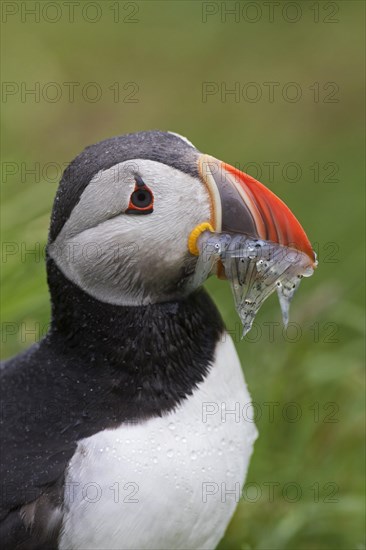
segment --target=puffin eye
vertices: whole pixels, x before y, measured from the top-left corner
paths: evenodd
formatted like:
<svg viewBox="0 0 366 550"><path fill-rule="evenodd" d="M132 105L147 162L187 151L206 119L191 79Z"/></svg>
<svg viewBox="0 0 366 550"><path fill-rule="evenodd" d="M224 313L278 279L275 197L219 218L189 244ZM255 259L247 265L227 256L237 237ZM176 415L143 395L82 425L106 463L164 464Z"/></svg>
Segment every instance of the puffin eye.
<svg viewBox="0 0 366 550"><path fill-rule="evenodd" d="M149 190L145 188L146 189L140 189L136 191L133 192L130 199L133 205L134 206L138 208L145 208L151 204L153 200L152 194Z"/></svg>
<svg viewBox="0 0 366 550"><path fill-rule="evenodd" d="M135 189L131 195L129 205L126 211L127 214L148 214L153 212L153 207L154 197L152 192L144 182L140 176L136 175L135 178Z"/></svg>

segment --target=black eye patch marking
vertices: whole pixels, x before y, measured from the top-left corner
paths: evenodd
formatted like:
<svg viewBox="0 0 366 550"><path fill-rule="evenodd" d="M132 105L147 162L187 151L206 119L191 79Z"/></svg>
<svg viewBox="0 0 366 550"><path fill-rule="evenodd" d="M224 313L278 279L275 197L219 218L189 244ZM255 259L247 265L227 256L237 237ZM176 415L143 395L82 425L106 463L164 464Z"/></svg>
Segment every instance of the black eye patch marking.
<svg viewBox="0 0 366 550"><path fill-rule="evenodd" d="M133 192L130 197L129 205L125 213L130 214L149 214L153 212L154 197L152 192L139 175L135 174L135 188Z"/></svg>

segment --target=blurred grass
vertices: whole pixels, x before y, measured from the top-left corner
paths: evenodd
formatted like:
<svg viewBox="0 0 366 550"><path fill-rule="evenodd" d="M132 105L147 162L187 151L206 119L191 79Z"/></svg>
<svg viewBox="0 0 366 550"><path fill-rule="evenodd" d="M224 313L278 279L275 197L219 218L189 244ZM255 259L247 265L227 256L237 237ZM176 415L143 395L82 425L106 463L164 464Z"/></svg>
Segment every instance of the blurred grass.
<svg viewBox="0 0 366 550"><path fill-rule="evenodd" d="M202 24L201 2L139 2L138 23L114 23L109 1L103 3L103 19L93 25L77 16L71 25L64 16L58 23L23 23L15 16L3 25L2 81L11 83L98 82L104 92L100 101L90 104L77 93L72 104L64 96L57 103L21 101L17 95L2 102L3 169L6 162L44 165L50 161L63 166L86 145L113 135L150 128L170 129L187 136L199 148L233 164L259 163L263 171L261 180L283 198L300 219L319 251L319 267L312 279L304 281L292 307L292 321L302 328L298 342L289 342L280 325L273 325L274 339L270 338L268 323L280 323L279 307L274 297L267 301L256 320L260 338L252 331L244 341L239 341L239 325L228 285L211 279L207 285L236 341L253 401L257 403L263 415L256 420L260 432L247 480L261 489L260 498L243 498L221 546L220 550L279 549L364 549L364 456L362 442L364 426L363 397L364 271L364 169L364 107L361 99L364 83L363 50L364 3L360 2L339 2L338 24L313 23L310 2L301 2L303 15L298 23L290 24L278 15L272 24L265 15L256 24L229 19L223 24L218 14ZM24 336L24 326L46 328L49 318L49 306L43 259L17 253L3 258L1 279L3 327L12 322L20 328L15 335L2 334L3 358L16 353L32 343L34 335ZM57 184L18 173L13 176L2 175L2 239L6 246L45 246L51 207ZM275 102L220 101L219 95L202 102L202 82L226 83L229 90L236 83L256 83L273 82L298 82L304 95L298 103L285 102L277 92ZM339 87L339 103L314 102L309 87L314 83L336 82ZM122 93L125 82L136 82L139 88L137 103L113 102L113 92L107 88L119 81ZM315 164L338 163L339 172L334 183L324 182L325 170L316 184L309 166ZM304 171L299 182L290 183L281 176L281 166L296 161ZM290 402L296 402L302 413L297 423L284 420L282 410ZM287 502L284 485L293 482L303 491L297 502ZM263 164L271 160L281 164L271 182ZM269 421L267 403L276 403L273 422ZM337 487L336 502L327 502L332 487ZM270 481L276 483L273 502L268 495ZM333 411L338 422L329 422L327 415ZM335 243L333 263L329 243ZM318 483L319 501L314 497Z"/></svg>

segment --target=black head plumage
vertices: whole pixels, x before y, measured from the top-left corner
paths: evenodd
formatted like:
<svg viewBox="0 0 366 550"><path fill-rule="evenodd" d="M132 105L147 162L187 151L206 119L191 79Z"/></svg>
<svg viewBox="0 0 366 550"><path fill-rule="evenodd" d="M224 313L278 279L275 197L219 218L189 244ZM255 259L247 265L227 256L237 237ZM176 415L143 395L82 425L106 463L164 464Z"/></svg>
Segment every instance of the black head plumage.
<svg viewBox="0 0 366 550"><path fill-rule="evenodd" d="M128 160L143 159L152 160L166 164L193 176L198 177L197 159L200 153L197 149L180 137L172 133L155 130L123 135L104 140L85 148L67 167L61 179L54 203L51 218L49 241L54 241L64 225L88 184L95 175L102 170L106 170L117 164Z"/></svg>

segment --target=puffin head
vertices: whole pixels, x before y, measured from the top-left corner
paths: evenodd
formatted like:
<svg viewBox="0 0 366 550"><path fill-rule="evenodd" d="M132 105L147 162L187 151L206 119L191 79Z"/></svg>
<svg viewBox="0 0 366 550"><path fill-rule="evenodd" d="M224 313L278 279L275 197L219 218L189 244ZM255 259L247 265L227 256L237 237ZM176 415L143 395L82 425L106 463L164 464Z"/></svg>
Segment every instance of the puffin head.
<svg viewBox="0 0 366 550"><path fill-rule="evenodd" d="M148 131L115 137L87 147L65 170L57 192L52 213L48 249L48 254L64 276L86 293L100 301L115 305L143 305L180 299L193 290L191 285L198 258L197 240L201 232L206 231L240 233L291 247L306 253L314 264L315 259L311 246L300 224L284 203L263 185L248 175L213 157L200 152L186 139L172 132Z"/></svg>

